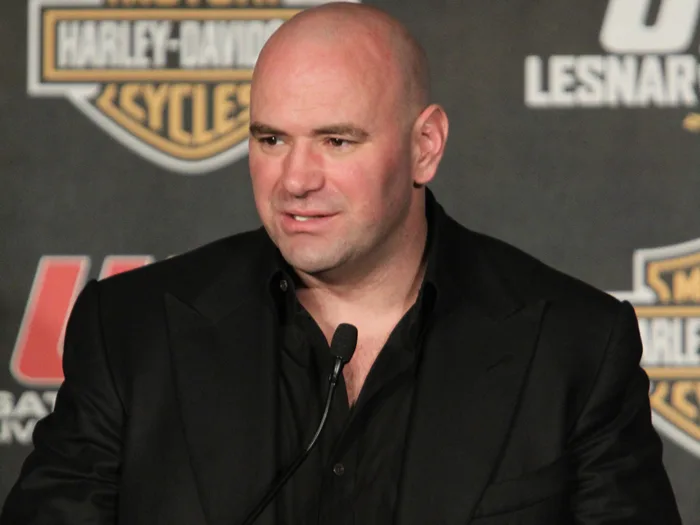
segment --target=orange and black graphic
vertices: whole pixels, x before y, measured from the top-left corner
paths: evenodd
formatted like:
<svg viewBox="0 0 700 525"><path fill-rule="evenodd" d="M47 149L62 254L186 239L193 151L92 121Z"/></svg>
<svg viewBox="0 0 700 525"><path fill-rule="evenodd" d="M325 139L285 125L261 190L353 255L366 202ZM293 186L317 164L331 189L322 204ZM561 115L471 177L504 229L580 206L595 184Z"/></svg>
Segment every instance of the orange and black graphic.
<svg viewBox="0 0 700 525"><path fill-rule="evenodd" d="M635 307L639 321L640 332L644 347L642 363L651 381L650 397L655 426L665 435L700 458L700 238L683 244L635 251L633 272L634 286L632 292L613 292L618 298L629 300Z"/></svg>
<svg viewBox="0 0 700 525"><path fill-rule="evenodd" d="M31 0L29 4L28 89L31 96L65 96L97 124L130 149L166 169L186 174L207 173L246 156L249 120L250 82L254 65L264 43L282 23L304 8L326 2L317 0Z"/></svg>

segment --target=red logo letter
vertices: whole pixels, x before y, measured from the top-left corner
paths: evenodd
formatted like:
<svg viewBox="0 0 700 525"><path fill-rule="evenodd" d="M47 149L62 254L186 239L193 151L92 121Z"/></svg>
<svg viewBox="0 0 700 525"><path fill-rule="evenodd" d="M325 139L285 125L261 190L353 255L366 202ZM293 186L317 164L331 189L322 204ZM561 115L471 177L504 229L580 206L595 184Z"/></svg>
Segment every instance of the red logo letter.
<svg viewBox="0 0 700 525"><path fill-rule="evenodd" d="M84 283L89 265L89 258L80 256L45 256L40 259L10 364L11 374L21 383L33 386L52 386L60 384L63 379L61 361L63 336L68 315L77 296Z"/></svg>
<svg viewBox="0 0 700 525"><path fill-rule="evenodd" d="M10 363L10 371L18 382L31 386L58 386L63 380L62 364L61 359L66 325L75 300L85 283L89 266L89 258L84 256L45 256L40 259L28 302L20 327L19 334ZM110 256L105 259L99 278L106 277L142 266L153 260L147 256Z"/></svg>

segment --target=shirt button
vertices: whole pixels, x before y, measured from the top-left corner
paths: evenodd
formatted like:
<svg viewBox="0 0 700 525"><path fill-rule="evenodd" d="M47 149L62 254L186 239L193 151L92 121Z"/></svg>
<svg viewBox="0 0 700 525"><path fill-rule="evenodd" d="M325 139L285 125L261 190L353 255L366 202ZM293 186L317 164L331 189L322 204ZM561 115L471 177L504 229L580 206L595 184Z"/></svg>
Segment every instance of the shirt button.
<svg viewBox="0 0 700 525"><path fill-rule="evenodd" d="M282 279L279 284L280 288L283 292L287 291L288 287L288 284L287 280L283 279Z"/></svg>
<svg viewBox="0 0 700 525"><path fill-rule="evenodd" d="M345 470L344 465L341 463L337 463L339 464L334 465L333 470L334 474L340 477L344 474Z"/></svg>

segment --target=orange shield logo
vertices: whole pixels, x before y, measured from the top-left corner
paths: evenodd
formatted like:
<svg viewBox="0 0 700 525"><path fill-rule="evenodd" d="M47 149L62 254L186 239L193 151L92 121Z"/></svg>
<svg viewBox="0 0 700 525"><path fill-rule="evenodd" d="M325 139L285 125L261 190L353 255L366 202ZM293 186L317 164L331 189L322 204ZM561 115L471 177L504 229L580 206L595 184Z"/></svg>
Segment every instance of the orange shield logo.
<svg viewBox="0 0 700 525"><path fill-rule="evenodd" d="M163 168L185 174L201 174L217 169L246 156L249 120L250 82L254 65L264 43L281 24L305 7L326 1L302 0L31 0L29 4L29 38L28 91L31 96L60 96L68 98L77 108L123 145Z"/></svg>
<svg viewBox="0 0 700 525"><path fill-rule="evenodd" d="M629 300L635 307L644 348L642 363L651 381L650 398L654 422L659 431L700 458L700 238L686 243L651 249L637 250L634 255L633 272L634 286L632 292L612 292L617 298Z"/></svg>

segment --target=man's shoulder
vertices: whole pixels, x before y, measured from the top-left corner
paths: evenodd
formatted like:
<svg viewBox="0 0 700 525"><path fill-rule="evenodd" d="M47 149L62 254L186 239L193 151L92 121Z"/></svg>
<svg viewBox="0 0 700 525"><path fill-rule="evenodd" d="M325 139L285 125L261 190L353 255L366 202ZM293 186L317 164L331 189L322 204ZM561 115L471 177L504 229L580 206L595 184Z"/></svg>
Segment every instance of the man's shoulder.
<svg viewBox="0 0 700 525"><path fill-rule="evenodd" d="M559 363L558 374L568 373L579 381L588 381L594 374L605 355L607 344L615 330L628 330L632 325L631 309L614 296L552 266L534 256L507 242L482 233L470 232L471 242L477 245L480 256L488 267L497 274L503 288L523 306L539 303L544 305L540 336L540 351L544 359L540 362ZM633 352L636 360L638 348L630 345L626 350Z"/></svg>
<svg viewBox="0 0 700 525"><path fill-rule="evenodd" d="M247 274L259 267L261 257L269 251L269 239L262 229L240 233L216 240L180 254L160 260L139 268L104 279L100 282L100 288L108 293L118 290L122 293L137 294L162 293L167 292L185 298L195 295L208 285L223 272L230 271Z"/></svg>
<svg viewBox="0 0 700 525"><path fill-rule="evenodd" d="M599 314L617 315L621 302L613 296L597 287L542 261L537 257L510 243L484 233L467 230L472 243L476 243L481 254L487 264L492 266L508 289L525 302L545 300L552 304Z"/></svg>

